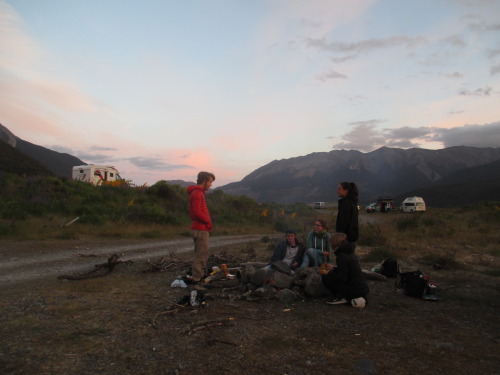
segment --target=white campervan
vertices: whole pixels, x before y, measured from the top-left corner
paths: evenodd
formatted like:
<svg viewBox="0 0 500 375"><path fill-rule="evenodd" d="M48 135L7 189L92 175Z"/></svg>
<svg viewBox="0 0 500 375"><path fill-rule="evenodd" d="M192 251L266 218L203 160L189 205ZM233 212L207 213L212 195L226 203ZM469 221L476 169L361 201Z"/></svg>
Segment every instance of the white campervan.
<svg viewBox="0 0 500 375"><path fill-rule="evenodd" d="M401 208L401 212L405 213L422 212L426 211L426 206L424 201L423 198L414 196L416 197L409 197L405 199L402 203Z"/></svg>
<svg viewBox="0 0 500 375"><path fill-rule="evenodd" d="M72 170L72 179L87 182L89 182L94 185L100 185L104 183L117 181L118 180L122 180L117 169L112 166L100 166L91 164L89 165L74 166Z"/></svg>
<svg viewBox="0 0 500 375"><path fill-rule="evenodd" d="M314 208L317 209L326 209L326 205L325 202L314 202Z"/></svg>

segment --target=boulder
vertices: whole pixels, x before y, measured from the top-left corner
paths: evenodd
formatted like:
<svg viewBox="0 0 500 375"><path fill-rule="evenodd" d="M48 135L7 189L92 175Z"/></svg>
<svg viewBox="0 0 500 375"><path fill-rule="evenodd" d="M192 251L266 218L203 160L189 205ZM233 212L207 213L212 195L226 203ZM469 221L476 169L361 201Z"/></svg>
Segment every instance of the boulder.
<svg viewBox="0 0 500 375"><path fill-rule="evenodd" d="M253 284L258 287L265 285L267 281L268 275L267 270L263 268L262 269L256 270L252 276L250 282Z"/></svg>
<svg viewBox="0 0 500 375"><path fill-rule="evenodd" d="M291 287L293 283L293 279L292 277L280 272L275 272L274 275L274 284L276 288L282 289L287 288L291 288Z"/></svg>
<svg viewBox="0 0 500 375"><path fill-rule="evenodd" d="M317 272L311 272L306 278L305 291L309 296L314 297L319 297L330 294L328 290L324 285L322 281L321 275Z"/></svg>
<svg viewBox="0 0 500 375"><path fill-rule="evenodd" d="M250 265L245 265L237 274L238 280L242 283L248 283L252 281L252 278L256 271L254 266Z"/></svg>
<svg viewBox="0 0 500 375"><path fill-rule="evenodd" d="M289 265L283 261L281 260L277 260L279 261L274 261L271 265L273 270L280 272L287 275L291 275L292 273L292 271Z"/></svg>

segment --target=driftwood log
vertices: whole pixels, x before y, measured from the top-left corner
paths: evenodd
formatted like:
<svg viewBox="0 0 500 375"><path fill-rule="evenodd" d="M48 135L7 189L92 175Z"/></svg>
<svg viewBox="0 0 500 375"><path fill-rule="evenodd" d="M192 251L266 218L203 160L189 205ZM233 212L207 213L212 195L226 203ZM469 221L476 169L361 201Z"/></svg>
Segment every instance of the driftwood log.
<svg viewBox="0 0 500 375"><path fill-rule="evenodd" d="M387 277L379 273L373 271L367 270L362 270L363 274L366 277L364 278L375 280L384 281L388 278Z"/></svg>
<svg viewBox="0 0 500 375"><path fill-rule="evenodd" d="M186 268L190 266L192 261L188 259L183 259L176 257L175 252L170 252L167 257L162 257L156 260L152 260L148 259L147 262L150 266L150 268L142 272L162 272L181 269Z"/></svg>
<svg viewBox="0 0 500 375"><path fill-rule="evenodd" d="M108 258L107 262L100 264L95 265L93 270L83 274L77 275L62 275L57 278L60 280L82 280L100 277L102 277L108 274L113 271L114 267L119 264L126 263L132 263L132 260L124 261L119 260L120 255L114 254Z"/></svg>

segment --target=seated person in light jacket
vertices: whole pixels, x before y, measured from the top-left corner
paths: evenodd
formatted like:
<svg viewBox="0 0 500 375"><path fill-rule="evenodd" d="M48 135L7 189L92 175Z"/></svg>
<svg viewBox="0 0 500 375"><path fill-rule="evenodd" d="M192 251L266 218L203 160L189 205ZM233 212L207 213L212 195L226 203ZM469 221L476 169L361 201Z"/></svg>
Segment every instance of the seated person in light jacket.
<svg viewBox="0 0 500 375"><path fill-rule="evenodd" d="M300 268L313 267L317 267L329 261L330 251L331 253L330 235L324 219L316 219L314 226L314 230L309 233L307 239L307 250Z"/></svg>
<svg viewBox="0 0 500 375"><path fill-rule="evenodd" d="M331 235L331 245L336 257L336 266L327 274L322 277L324 284L333 295L333 300L326 303L331 304L339 304L350 303L355 307L363 307L365 306L369 288L364 276L357 257L354 253L354 244L347 241L346 234L337 232Z"/></svg>

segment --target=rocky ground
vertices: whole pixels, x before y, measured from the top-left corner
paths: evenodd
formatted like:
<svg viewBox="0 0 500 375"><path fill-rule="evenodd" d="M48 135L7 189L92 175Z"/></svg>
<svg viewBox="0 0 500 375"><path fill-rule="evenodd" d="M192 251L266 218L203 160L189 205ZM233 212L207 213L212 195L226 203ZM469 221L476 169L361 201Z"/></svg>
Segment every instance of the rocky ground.
<svg viewBox="0 0 500 375"><path fill-rule="evenodd" d="M441 301L431 302L404 296L395 289L393 279L382 281L371 280L369 304L365 309L355 309L347 305L331 306L326 304L327 297L301 298L292 303L283 303L276 299L243 299L238 289L238 280L218 280L205 296L205 303L198 306L177 306L176 301L190 293L190 288L170 288L172 281L186 271L191 247L189 238L175 242L140 242L120 241L96 242L0 242L0 367L5 374L252 374L258 373L275 374L390 374L413 373L438 374L500 374L499 337L498 278L481 273L471 267L466 268L436 269L415 257L399 259L406 269L421 269L437 283ZM247 261L266 261L270 255L269 245L255 237L242 238L241 244L212 239L211 251L234 265ZM74 281L56 279L62 274L76 274L106 260L113 253L123 254L120 259L134 261L117 265L113 271L104 277ZM361 247L356 250L361 259L370 249ZM154 263L165 266L153 270ZM362 262L364 269L374 265Z"/></svg>

